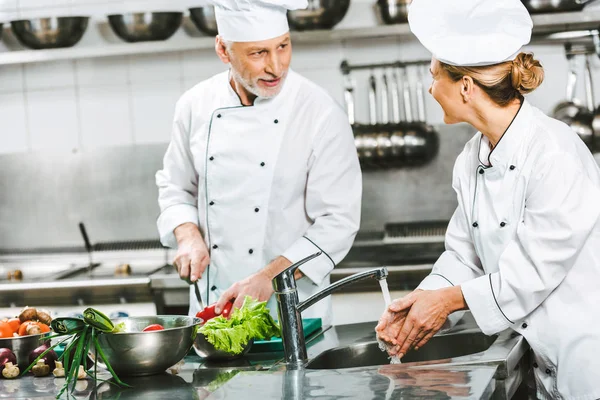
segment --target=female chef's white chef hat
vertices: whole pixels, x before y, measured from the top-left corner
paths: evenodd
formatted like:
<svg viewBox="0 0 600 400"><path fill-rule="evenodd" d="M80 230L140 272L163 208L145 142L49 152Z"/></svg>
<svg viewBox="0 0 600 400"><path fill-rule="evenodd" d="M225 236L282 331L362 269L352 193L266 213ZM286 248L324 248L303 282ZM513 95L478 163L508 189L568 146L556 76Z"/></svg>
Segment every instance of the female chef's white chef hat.
<svg viewBox="0 0 600 400"><path fill-rule="evenodd" d="M289 31L286 11L307 8L307 0L209 0L209 3L215 5L215 15L219 34L224 40L236 42L250 42L271 39L282 35Z"/></svg>
<svg viewBox="0 0 600 400"><path fill-rule="evenodd" d="M477 66L490 65L513 60L524 45L530 42L533 24L530 16L520 0L413 0L409 8L409 21L410 29L435 58L445 63L457 66Z"/></svg>

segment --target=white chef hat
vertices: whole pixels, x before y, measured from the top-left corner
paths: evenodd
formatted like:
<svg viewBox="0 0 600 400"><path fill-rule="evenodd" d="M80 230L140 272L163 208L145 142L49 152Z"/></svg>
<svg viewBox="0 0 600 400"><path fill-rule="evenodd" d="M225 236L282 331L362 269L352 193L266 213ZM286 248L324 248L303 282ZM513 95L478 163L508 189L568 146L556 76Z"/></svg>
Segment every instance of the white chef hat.
<svg viewBox="0 0 600 400"><path fill-rule="evenodd" d="M307 8L307 0L207 0L215 6L215 15L219 34L224 40L238 42L245 42L260 41L274 38L282 35L289 31L286 11Z"/></svg>
<svg viewBox="0 0 600 400"><path fill-rule="evenodd" d="M515 59L522 47L530 42L533 24L530 15L520 0L413 0L409 8L409 19L410 29L435 58L445 63L458 66L476 66L491 65Z"/></svg>

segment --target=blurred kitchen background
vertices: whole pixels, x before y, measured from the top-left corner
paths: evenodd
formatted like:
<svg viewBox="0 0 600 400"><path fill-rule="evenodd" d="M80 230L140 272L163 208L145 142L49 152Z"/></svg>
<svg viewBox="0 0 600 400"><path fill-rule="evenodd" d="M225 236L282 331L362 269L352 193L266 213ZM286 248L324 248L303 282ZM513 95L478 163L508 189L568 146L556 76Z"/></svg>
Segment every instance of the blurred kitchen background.
<svg viewBox="0 0 600 400"><path fill-rule="evenodd" d="M201 1L69 0L0 0L0 161L0 318L26 305L47 307L56 312L78 312L92 304L114 314L186 313L188 286L177 278L170 263L175 253L160 246L155 222L159 213L154 175L160 167L169 139L175 103L183 92L205 79L228 68L215 56L212 13ZM323 87L353 117L357 148L364 170L363 216L360 233L348 257L331 273L334 281L365 268L382 265L390 267L389 285L395 297L414 288L443 250L444 229L457 204L450 182L454 160L474 131L465 125L444 126L440 107L426 92L431 82L427 64L430 56L411 34L405 21L407 0L309 0L310 9L290 15L294 48L292 68ZM593 92L600 93L599 56L600 6L569 1L528 0L535 23L533 43L527 47L544 65L547 76L542 86L527 98L531 103L550 115L572 93L572 102L558 110L595 152L600 150L600 139L593 140L597 104ZM375 281L354 286L334 296L334 324L375 320L383 310L383 298Z"/></svg>

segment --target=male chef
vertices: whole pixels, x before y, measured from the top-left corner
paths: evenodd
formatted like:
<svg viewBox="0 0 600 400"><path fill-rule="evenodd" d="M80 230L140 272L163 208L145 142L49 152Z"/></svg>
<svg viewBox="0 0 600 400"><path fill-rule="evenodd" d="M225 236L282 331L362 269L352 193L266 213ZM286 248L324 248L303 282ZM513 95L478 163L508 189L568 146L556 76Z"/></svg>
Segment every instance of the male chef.
<svg viewBox="0 0 600 400"><path fill-rule="evenodd" d="M217 300L216 312L220 313L227 301L234 300L234 307L241 307L246 295L268 302L272 313L276 316L277 308L273 295L272 278L292 264L318 251L323 254L300 267L296 275L300 301L329 285L329 274L349 251L359 227L362 185L361 173L350 125L344 112L323 89L290 69L292 47L286 15L287 11L306 7L306 0L209 0L214 5L218 29L215 46L218 56L230 69L201 82L182 95L176 107L170 144L165 155L163 168L156 175L161 213L157 222L162 244L177 249L174 263L181 277L199 282L203 304L207 305ZM326 298L304 312L303 317L321 317L325 324L331 322L331 300ZM191 287L189 315L195 315L200 306Z"/></svg>

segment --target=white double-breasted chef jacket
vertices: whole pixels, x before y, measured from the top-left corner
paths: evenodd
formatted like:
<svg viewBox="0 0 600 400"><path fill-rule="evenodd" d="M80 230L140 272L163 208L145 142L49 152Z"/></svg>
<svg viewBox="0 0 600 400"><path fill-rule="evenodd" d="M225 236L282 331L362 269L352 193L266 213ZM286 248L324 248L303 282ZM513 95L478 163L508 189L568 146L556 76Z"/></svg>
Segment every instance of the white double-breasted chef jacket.
<svg viewBox="0 0 600 400"><path fill-rule="evenodd" d="M575 133L566 125L545 115L525 101L518 114L495 148L491 152L487 138L478 132L466 145L456 162L453 174L453 186L457 194L459 204L450 222L446 236L446 250L435 264L431 274L420 284L419 289L431 290L452 285L460 285L467 304L482 331L490 335L510 328L524 336L534 351L534 368L539 398L594 400L600 398L600 172L591 153Z"/></svg>
<svg viewBox="0 0 600 400"><path fill-rule="evenodd" d="M173 231L180 224L190 222L197 224L210 251L210 267L200 283L203 300L207 301L206 277L210 280L209 303L216 301L222 292L238 281L260 270L280 254L294 262L321 250L323 254L300 268L305 276L297 282L300 301L328 285L330 271L349 251L359 227L362 186L361 173L351 128L345 113L326 92L315 84L290 70L280 93L271 99L257 98L252 106L243 106L230 84L228 70L200 83L185 93L177 103L170 144L164 158L164 167L156 174L161 212L157 222L162 244L171 247L177 246ZM331 299L325 299L305 311L302 317L322 317L325 324L330 322ZM190 298L190 315L194 315L200 307L193 294ZM268 304L273 314L278 312L273 296Z"/></svg>

